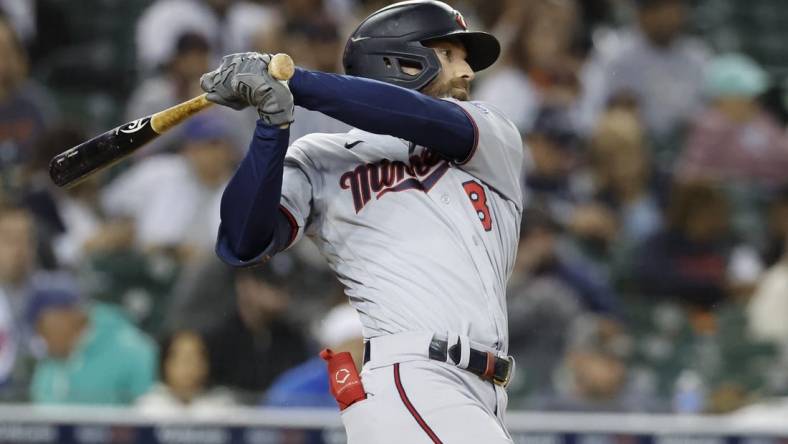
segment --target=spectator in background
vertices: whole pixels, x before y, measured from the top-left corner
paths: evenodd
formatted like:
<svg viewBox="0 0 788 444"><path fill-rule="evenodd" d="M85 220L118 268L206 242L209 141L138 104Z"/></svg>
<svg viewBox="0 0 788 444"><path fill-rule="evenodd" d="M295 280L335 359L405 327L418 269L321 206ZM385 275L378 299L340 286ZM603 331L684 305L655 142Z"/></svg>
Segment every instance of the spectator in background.
<svg viewBox="0 0 788 444"><path fill-rule="evenodd" d="M166 336L160 347L160 382L144 395L137 399L136 405L139 411L148 415L159 416L177 413L187 413L204 417L209 417L234 404L234 399L228 390L217 387L211 387L211 374L207 347L202 336L197 331L181 330Z"/></svg>
<svg viewBox="0 0 788 444"><path fill-rule="evenodd" d="M598 411L621 412L649 410L649 399L638 399L628 385L628 371L626 360L629 350L629 339L618 329L611 330L606 324L593 316L584 316L576 320L570 328L569 345L563 357L562 367L558 371L555 380L557 395L544 406L549 410L600 412Z"/></svg>
<svg viewBox="0 0 788 444"><path fill-rule="evenodd" d="M164 324L168 329L186 329L200 331L208 331L215 326L220 320L236 310L235 291L233 270L213 256L206 256L184 265L170 293L165 315Z"/></svg>
<svg viewBox="0 0 788 444"><path fill-rule="evenodd" d="M784 186L775 192L771 200L770 206L768 210L767 236L767 248L763 255L764 263L768 266L774 265L784 257L788 243L788 186Z"/></svg>
<svg viewBox="0 0 788 444"><path fill-rule="evenodd" d="M771 205L770 212L770 226L771 238L769 244L773 248L768 252L767 261L770 265L759 282L747 307L748 323L750 330L755 338L774 342L783 346L784 352L788 354L788 257L786 253L788 245L788 187L784 187Z"/></svg>
<svg viewBox="0 0 788 444"><path fill-rule="evenodd" d="M763 277L759 282L747 307L748 322L753 338L773 342L788 350L788 259L784 256L765 272Z"/></svg>
<svg viewBox="0 0 788 444"><path fill-rule="evenodd" d="M583 194L577 183L577 168L581 155L581 141L576 132L567 111L562 108L545 107L539 113L530 132L526 136L525 141L528 146L531 157L528 161L524 183L524 198L527 205L544 209L561 225L569 224L575 209Z"/></svg>
<svg viewBox="0 0 788 444"><path fill-rule="evenodd" d="M4 292L0 288L0 387L6 385L12 378L12 374L17 357L17 342L13 314L10 304ZM7 260L3 256L6 252L0 246L0 261Z"/></svg>
<svg viewBox="0 0 788 444"><path fill-rule="evenodd" d="M29 378L28 365L32 355L31 345L33 334L33 329L26 316L26 311L29 304L29 294L36 285L40 285L51 277L39 268L36 252L36 244L37 240L35 222L32 214L26 207L0 203L0 310L5 334L2 338L3 365L10 365L7 369L15 373L14 375L5 374L12 378L11 384L4 387L4 391L12 398L18 396L19 386L24 385Z"/></svg>
<svg viewBox="0 0 788 444"><path fill-rule="evenodd" d="M16 323L21 325L24 318L24 312L26 303L25 298L34 276L38 270L36 256L36 237L34 217L26 207L9 203L0 202L0 287L11 305Z"/></svg>
<svg viewBox="0 0 788 444"><path fill-rule="evenodd" d="M341 69L339 65L344 47L344 40L340 39L338 25L324 15L314 13L321 11L322 0L315 2L307 0L307 3L311 2L316 4L313 9L309 8L310 14L286 14L286 21L282 30L284 49L295 60L299 60L298 65L311 69L327 72L337 72ZM259 50L265 51L266 47ZM299 2L291 2L295 4Z"/></svg>
<svg viewBox="0 0 788 444"><path fill-rule="evenodd" d="M274 381L268 390L263 401L263 405L277 407L309 407L336 408L336 402L329 390L329 377L326 363L320 356L316 356L285 372ZM358 368L361 369L364 345L362 331L362 326L357 313L349 304L343 302L331 309L321 321L315 338L324 347L329 348L335 352L350 352Z"/></svg>
<svg viewBox="0 0 788 444"><path fill-rule="evenodd" d="M132 92L126 112L126 119L131 120L155 113L202 94L200 87L200 76L211 68L212 59L209 41L201 33L190 31L177 36L171 56L163 62L161 71L156 75L146 79ZM253 129L257 114L251 110L241 113L225 109L217 108L210 110L214 118L223 120L228 127L228 138L239 153L247 147L249 141L246 135ZM177 127L163 135L144 148L140 153L151 153L176 146L185 133L184 127Z"/></svg>
<svg viewBox="0 0 788 444"><path fill-rule="evenodd" d="M30 389L32 401L39 404L107 404L128 405L150 388L154 381L156 364L156 347L150 339L132 325L117 309L107 305L86 306L81 300L76 290L72 288L47 288L32 293L27 317L45 343L47 356L36 365Z"/></svg>
<svg viewBox="0 0 788 444"><path fill-rule="evenodd" d="M730 236L729 229L730 217L728 200L716 184L707 182L676 183L671 196L671 202L667 212L666 227L645 240L638 249L634 263L634 274L641 294L677 300L701 312L706 312L727 299L732 285L752 284L758 277L761 268L756 255L750 247L735 245ZM747 264L756 261L754 267Z"/></svg>
<svg viewBox="0 0 788 444"><path fill-rule="evenodd" d="M101 199L102 208L110 215L117 217L125 216L133 219L136 225L136 242L144 249L170 249L175 251L176 257L185 260L197 255L213 254L213 241L219 225L219 205L222 190L232 171L237 156L228 139L228 129L219 118L208 112L190 119L184 126L184 139L178 153L156 155L143 160L110 183L102 192Z"/></svg>
<svg viewBox="0 0 788 444"><path fill-rule="evenodd" d="M30 304L30 294L37 289L63 285L64 277L61 273L41 268L36 246L40 240L33 213L25 206L8 202L0 202L0 379L6 378L6 384L0 388L0 398L10 400L27 399L27 385L31 376L33 356L37 350L34 338L34 328L26 314Z"/></svg>
<svg viewBox="0 0 788 444"><path fill-rule="evenodd" d="M509 64L501 67L482 80L475 95L478 99L496 106L515 123L521 133L529 133L542 106L559 107L572 107L580 94L578 74L581 63L573 53L574 31L578 24L577 8L574 2L566 0L533 2L522 11L522 18L508 54Z"/></svg>
<svg viewBox="0 0 788 444"><path fill-rule="evenodd" d="M66 189L56 188L49 177L49 162L56 155L87 140L89 136L73 124L59 124L40 135L36 144L35 155L26 174L26 202L34 214L44 236L44 241L51 244L54 259L57 265L63 267L77 268L87 253L86 245L94 239L101 236L104 229L103 221L98 209L98 196L100 184L100 175L92 176L82 181L77 185Z"/></svg>
<svg viewBox="0 0 788 444"><path fill-rule="evenodd" d="M86 245L86 254L78 269L84 285L85 295L93 301L117 305L123 309L124 313L136 326L152 336L157 336L168 327L165 323L164 318L171 294L172 287L180 271L180 262L168 251L152 251L144 252L134 247L134 223L126 220L117 220L105 224L101 229Z"/></svg>
<svg viewBox="0 0 788 444"><path fill-rule="evenodd" d="M650 137L658 139L670 139L685 125L686 121L701 106L707 54L707 50L703 44L682 34L689 10L686 0L637 0L637 29L622 32L598 44L583 77L583 89L585 93L582 106L582 126L589 129L593 127L600 113L613 101L622 96L630 96L635 99Z"/></svg>
<svg viewBox="0 0 788 444"><path fill-rule="evenodd" d="M189 32L200 34L210 43L214 53L225 54L251 50L251 37L257 29L269 27L276 19L275 11L256 2L229 0L159 0L150 5L143 13L137 24L136 35L137 58L145 73L151 73L172 58L178 38L183 34Z"/></svg>
<svg viewBox="0 0 788 444"><path fill-rule="evenodd" d="M614 325L620 309L617 297L606 282L597 280L595 275L581 264L570 261L559 252L559 228L545 212L535 209L527 209L524 214L524 222L514 271L507 294L510 320L510 349L525 371L517 374L512 386L512 405L522 407L530 405L540 399L553 396L551 381L568 340L567 331L576 319L585 313L596 312Z"/></svg>
<svg viewBox="0 0 788 444"><path fill-rule="evenodd" d="M5 17L0 15L0 87L0 168L1 186L17 189L22 185L21 166L32 160L35 154L33 150L36 139L57 117L56 108L53 102L45 91L28 77L28 65L25 51L13 28Z"/></svg>
<svg viewBox="0 0 788 444"><path fill-rule="evenodd" d="M284 34L285 46L285 51L298 61L299 66L324 72L342 72L339 63L344 42L339 39L339 31L336 25L321 16L312 18L306 17L296 17L297 21L292 21L286 25ZM294 141L310 133L343 133L352 129L346 124L321 113L296 106L294 120L290 128L290 140ZM262 46L263 51L267 50Z"/></svg>
<svg viewBox="0 0 788 444"><path fill-rule="evenodd" d="M590 140L589 151L591 174L593 178L595 199L608 207L617 214L620 232L617 236L617 241L623 241L629 244L641 242L661 227L661 212L656 199L649 189L650 179L649 158L643 128L636 114L630 110L617 108L608 111L601 117Z"/></svg>
<svg viewBox="0 0 788 444"><path fill-rule="evenodd" d="M788 183L788 139L782 126L758 104L758 97L766 90L768 83L766 72L751 59L739 54L729 54L718 57L711 63L706 80L706 90L712 102L693 125L686 147L677 165L677 174L684 179L705 179L732 181L741 185L759 185L773 187Z"/></svg>
<svg viewBox="0 0 788 444"><path fill-rule="evenodd" d="M18 336L21 330L19 322L20 315L19 311L24 305L20 294L12 294L7 290L12 290L24 282L24 277L28 274L33 262L32 253L32 243L30 229L31 224L29 216L21 211L17 212L12 211L0 201L0 387L4 387L2 398L13 397L14 394L6 394L13 377L13 373L18 354L17 350L20 346Z"/></svg>
<svg viewBox="0 0 788 444"><path fill-rule="evenodd" d="M236 311L235 278L233 269L211 255L184 265L170 294L164 324L171 329L189 329L201 331L207 331L215 327L218 321ZM276 255L265 265L275 270L276 275L285 275L294 278L288 283L289 307L299 307L288 312L296 322L307 324L323 316L326 310L326 301L330 299L332 291L341 292L333 286L326 286L327 282L335 282L330 272L306 261L302 252L297 252L294 248ZM216 297L217 293L226 296ZM321 267L325 262L319 262Z"/></svg>
<svg viewBox="0 0 788 444"><path fill-rule="evenodd" d="M32 42L36 35L36 7L35 2L28 0L0 0L0 14L4 14L8 16L9 22L12 23L19 38L26 43Z"/></svg>
<svg viewBox="0 0 788 444"><path fill-rule="evenodd" d="M242 400L254 403L259 401L260 394L266 390L274 379L284 371L303 361L307 356L306 342L301 332L284 317L288 302L287 276L278 274L269 264L261 268L236 270L235 283L237 307L233 313L225 317L206 335L211 358L210 366L216 383L236 390Z"/></svg>
<svg viewBox="0 0 788 444"><path fill-rule="evenodd" d="M126 117L132 119L151 114L200 94L199 80L202 73L211 65L211 55L209 42L201 35L194 32L186 32L177 37L171 57L163 65L163 69L159 75L144 80L133 92L128 102Z"/></svg>
<svg viewBox="0 0 788 444"><path fill-rule="evenodd" d="M339 20L348 13L348 5L338 5L338 3L348 3L343 0L335 1L330 4L321 0L299 0L286 2L281 5L282 14L267 27L258 27L252 38L252 50L268 53L284 52L290 55L300 67L325 72L344 72L340 64L344 41L340 36ZM291 142L311 133L346 133L350 128L347 124L320 113L296 106L294 120L290 127L290 138Z"/></svg>
<svg viewBox="0 0 788 444"><path fill-rule="evenodd" d="M615 214L606 205L593 201L593 195L584 170L580 167L585 156L582 138L578 137L568 109L546 107L541 110L532 130L526 140L533 158L532 168L526 172L524 194L527 205L545 210L556 223L566 229L563 250L574 257L574 261L581 262L593 272L597 279L609 279L611 257L610 248L619 231Z"/></svg>

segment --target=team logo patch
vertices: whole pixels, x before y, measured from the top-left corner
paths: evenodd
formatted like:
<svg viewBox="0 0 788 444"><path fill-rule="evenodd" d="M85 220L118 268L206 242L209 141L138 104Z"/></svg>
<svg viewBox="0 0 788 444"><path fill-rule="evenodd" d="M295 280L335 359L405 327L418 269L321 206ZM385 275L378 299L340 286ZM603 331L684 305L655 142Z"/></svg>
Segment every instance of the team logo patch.
<svg viewBox="0 0 788 444"><path fill-rule="evenodd" d="M463 16L458 12L456 12L455 19L457 23L463 30L467 30L468 26Z"/></svg>
<svg viewBox="0 0 788 444"><path fill-rule="evenodd" d="M337 383L342 384L346 383L348 379L349 379L351 375L349 370L347 369L342 368L336 372L335 377Z"/></svg>

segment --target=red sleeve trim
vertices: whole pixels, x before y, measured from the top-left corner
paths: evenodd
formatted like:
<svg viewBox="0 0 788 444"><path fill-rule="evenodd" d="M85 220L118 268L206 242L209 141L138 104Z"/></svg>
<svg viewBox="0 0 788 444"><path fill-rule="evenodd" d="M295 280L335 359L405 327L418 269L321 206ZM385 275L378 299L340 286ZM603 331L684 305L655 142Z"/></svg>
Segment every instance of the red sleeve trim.
<svg viewBox="0 0 788 444"><path fill-rule="evenodd" d="M473 127L474 133L474 140L473 145L469 153L466 158L459 162L454 163L457 165L463 165L468 163L472 159L476 152L478 147L479 139L479 132L478 127L474 119L471 115L465 108L458 104L456 105L463 111L470 121Z"/></svg>
<svg viewBox="0 0 788 444"><path fill-rule="evenodd" d="M285 248L289 248L295 240L297 236L299 227L296 220L292 214L287 208L280 204L279 209L282 213L287 219L291 229L289 238L287 244Z"/></svg>

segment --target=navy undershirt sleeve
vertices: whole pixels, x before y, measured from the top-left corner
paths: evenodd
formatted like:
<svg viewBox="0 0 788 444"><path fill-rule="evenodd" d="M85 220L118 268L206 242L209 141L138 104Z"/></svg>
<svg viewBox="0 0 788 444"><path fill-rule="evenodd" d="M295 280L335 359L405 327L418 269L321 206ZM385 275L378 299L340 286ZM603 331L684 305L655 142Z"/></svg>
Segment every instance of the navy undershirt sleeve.
<svg viewBox="0 0 788 444"><path fill-rule="evenodd" d="M429 148L449 159L465 160L477 141L473 122L463 109L455 103L434 98L415 91L378 81L357 77L297 69L289 83L296 105L325 114L364 131L395 136Z"/></svg>
<svg viewBox="0 0 788 444"><path fill-rule="evenodd" d="M289 140L289 130L267 125L259 120L248 151L227 186L222 196L220 209L221 221L216 251L220 258L232 266L249 265L260 260L259 256L267 249L273 253L285 248L290 235L290 228L285 217L278 209L281 195L283 172L283 163Z"/></svg>

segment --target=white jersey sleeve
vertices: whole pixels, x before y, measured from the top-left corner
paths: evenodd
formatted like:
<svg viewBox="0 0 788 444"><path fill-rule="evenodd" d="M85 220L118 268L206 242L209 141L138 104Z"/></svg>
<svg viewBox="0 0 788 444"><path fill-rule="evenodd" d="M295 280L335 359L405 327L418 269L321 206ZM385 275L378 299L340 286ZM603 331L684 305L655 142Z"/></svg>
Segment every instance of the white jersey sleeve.
<svg viewBox="0 0 788 444"><path fill-rule="evenodd" d="M498 110L486 104L478 102L466 102L449 99L459 105L466 113L474 124L475 136L475 143L470 153L466 159L456 163L457 166L485 183L507 199L514 202L519 209L522 205L522 191L520 183L522 174L523 152L523 146L521 137L515 125Z"/></svg>
<svg viewBox="0 0 788 444"><path fill-rule="evenodd" d="M313 187L318 186L323 179L315 172L314 166L310 159L298 146L298 140L289 149L284 161L283 179L280 205L280 209L284 212L290 223L292 229L288 244L288 248L303 236L316 219L312 213Z"/></svg>

